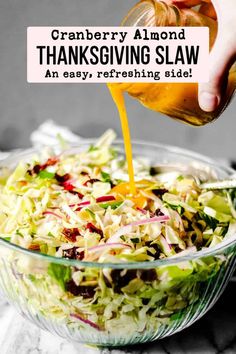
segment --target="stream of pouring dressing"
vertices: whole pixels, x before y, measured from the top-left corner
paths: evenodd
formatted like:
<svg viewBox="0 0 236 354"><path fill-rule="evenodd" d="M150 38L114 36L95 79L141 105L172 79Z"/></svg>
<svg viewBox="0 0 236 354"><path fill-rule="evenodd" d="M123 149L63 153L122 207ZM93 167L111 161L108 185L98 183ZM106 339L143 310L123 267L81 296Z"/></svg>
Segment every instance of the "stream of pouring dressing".
<svg viewBox="0 0 236 354"><path fill-rule="evenodd" d="M110 91L112 97L116 105L120 118L125 150L128 168L129 181L130 189L130 194L135 195L136 193L136 189L134 177L134 171L132 157L132 148L128 120L123 91L120 89L111 84L107 85Z"/></svg>

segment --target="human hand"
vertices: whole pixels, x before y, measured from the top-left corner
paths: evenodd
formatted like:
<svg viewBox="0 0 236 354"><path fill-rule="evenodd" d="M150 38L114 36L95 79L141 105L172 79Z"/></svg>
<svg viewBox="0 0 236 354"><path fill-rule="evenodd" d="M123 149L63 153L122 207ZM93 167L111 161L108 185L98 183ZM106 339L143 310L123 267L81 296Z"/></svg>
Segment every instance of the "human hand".
<svg viewBox="0 0 236 354"><path fill-rule="evenodd" d="M171 5L172 4L173 4L179 7L192 7L196 5L199 5L203 3L210 3L211 0L162 0L166 3Z"/></svg>
<svg viewBox="0 0 236 354"><path fill-rule="evenodd" d="M191 7L197 5L202 5L199 11L214 18L216 13L218 21L218 32L216 40L210 54L210 75L209 82L199 84L198 93L199 106L205 111L210 112L215 110L221 102L226 87L229 71L236 59L236 8L235 0L212 0L212 3L208 0L163 0L169 4L174 4L179 7ZM213 3L215 10L214 12L212 5Z"/></svg>

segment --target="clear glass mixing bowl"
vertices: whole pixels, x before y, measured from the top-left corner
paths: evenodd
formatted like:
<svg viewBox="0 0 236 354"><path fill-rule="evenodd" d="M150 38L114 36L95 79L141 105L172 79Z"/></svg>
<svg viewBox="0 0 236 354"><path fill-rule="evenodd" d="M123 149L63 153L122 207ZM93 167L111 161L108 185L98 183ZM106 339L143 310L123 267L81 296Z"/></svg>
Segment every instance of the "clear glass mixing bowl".
<svg viewBox="0 0 236 354"><path fill-rule="evenodd" d="M57 258L24 249L0 238L0 286L1 292L10 303L14 305L23 316L40 327L71 341L87 343L102 346L119 346L156 340L173 334L189 326L207 312L219 297L227 284L234 269L236 246L236 234L217 246L184 256L149 262L117 263L116 264L88 263L67 259ZM177 148L141 142L133 143L134 154L151 159L153 165L165 165L180 163L185 166L190 165L203 175L211 173L220 178L228 177L233 171L219 166L210 160L197 154ZM71 290L65 289L60 285L60 277L67 278L69 283L74 272L86 275L86 279L90 279L89 284ZM28 160L35 151L30 150L11 157L1 162L1 166L14 167L19 160ZM93 141L86 141L70 150L77 152L88 147ZM103 324L97 322L98 314L107 318ZM94 313L88 311L87 305L93 301ZM130 285L134 279L138 279L138 286L132 288ZM123 142L116 142L117 147L123 152ZM99 289L97 298L93 297L95 288Z"/></svg>

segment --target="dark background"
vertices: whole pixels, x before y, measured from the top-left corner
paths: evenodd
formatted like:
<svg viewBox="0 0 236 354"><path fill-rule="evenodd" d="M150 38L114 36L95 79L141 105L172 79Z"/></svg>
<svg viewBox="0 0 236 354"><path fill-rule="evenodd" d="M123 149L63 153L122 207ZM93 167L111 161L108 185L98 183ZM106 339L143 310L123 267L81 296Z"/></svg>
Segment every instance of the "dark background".
<svg viewBox="0 0 236 354"><path fill-rule="evenodd" d="M114 105L104 84L29 84L26 80L26 26L85 26L101 26L118 25L129 8L134 4L136 0L6 0L0 0L0 140L0 149L30 146L29 135L39 124L48 119L52 119L61 124L67 125L74 131L85 137L97 136L109 127L114 128L120 136L120 123ZM132 137L142 139L156 141L188 148L215 157L235 158L235 137L236 119L235 115L236 105L236 99L218 121L205 127L195 128L184 125L146 109L133 99L127 98Z"/></svg>

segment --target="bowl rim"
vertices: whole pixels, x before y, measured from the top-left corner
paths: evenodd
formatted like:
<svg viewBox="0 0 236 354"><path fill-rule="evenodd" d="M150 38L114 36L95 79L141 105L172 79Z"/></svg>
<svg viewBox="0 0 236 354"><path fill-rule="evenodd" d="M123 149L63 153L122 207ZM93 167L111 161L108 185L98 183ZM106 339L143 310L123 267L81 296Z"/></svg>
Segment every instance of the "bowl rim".
<svg viewBox="0 0 236 354"><path fill-rule="evenodd" d="M14 251L18 251L24 255L31 256L36 259L58 264L77 267L75 268L83 268L87 267L91 268L132 269L148 269L155 268L159 266L165 266L177 264L183 262L196 260L202 257L212 256L216 256L226 249L236 244L236 234L235 234L213 247L209 248L205 248L199 251L192 252L185 255L176 255L172 257L152 261L126 262L119 262L115 263L107 262L89 262L52 256L32 250L27 249L3 239L0 236L0 245L10 249ZM132 146L144 146L148 148L158 148L163 149L171 153L182 155L180 156L196 159L201 162L205 163L209 166L216 167L229 175L236 172L230 167L219 164L213 159L193 151L175 146L153 142L147 142L143 140L132 140ZM6 167L5 163L14 159L26 156L33 153L37 153L42 149L36 147L14 152L9 156L0 161L0 167ZM70 149L64 149L63 152L68 152L72 149L78 148L82 146L91 144L97 141L95 137L94 139L82 139L79 142L70 144ZM112 145L114 146L119 145L123 145L123 139L116 139ZM53 149L61 149L59 144L48 146L44 146Z"/></svg>

